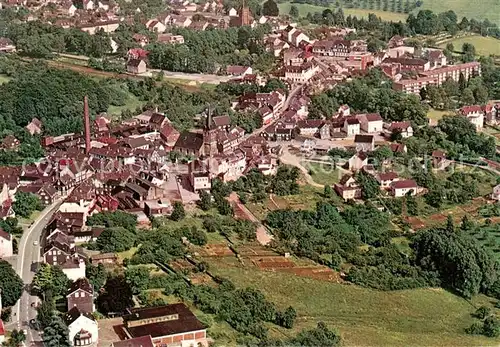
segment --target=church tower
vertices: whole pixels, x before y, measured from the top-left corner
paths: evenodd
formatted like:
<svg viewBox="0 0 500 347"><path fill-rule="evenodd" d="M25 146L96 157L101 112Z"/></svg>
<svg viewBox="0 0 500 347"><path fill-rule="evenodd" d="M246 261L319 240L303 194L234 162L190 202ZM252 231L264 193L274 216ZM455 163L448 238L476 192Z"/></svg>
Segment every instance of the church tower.
<svg viewBox="0 0 500 347"><path fill-rule="evenodd" d="M203 141L204 145L203 152L204 156L214 156L217 152L217 129L214 125L212 118L212 109L209 104L207 118L203 133Z"/></svg>

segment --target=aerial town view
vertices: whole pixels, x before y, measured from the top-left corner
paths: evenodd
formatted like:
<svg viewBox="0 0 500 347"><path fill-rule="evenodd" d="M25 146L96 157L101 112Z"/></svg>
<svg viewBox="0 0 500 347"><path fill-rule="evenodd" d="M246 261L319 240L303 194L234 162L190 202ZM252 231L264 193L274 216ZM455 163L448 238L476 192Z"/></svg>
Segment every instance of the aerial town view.
<svg viewBox="0 0 500 347"><path fill-rule="evenodd" d="M4 347L207 347L211 346L300 347L347 346L500 346L500 0L429 0L0 0L0 345Z"/></svg>

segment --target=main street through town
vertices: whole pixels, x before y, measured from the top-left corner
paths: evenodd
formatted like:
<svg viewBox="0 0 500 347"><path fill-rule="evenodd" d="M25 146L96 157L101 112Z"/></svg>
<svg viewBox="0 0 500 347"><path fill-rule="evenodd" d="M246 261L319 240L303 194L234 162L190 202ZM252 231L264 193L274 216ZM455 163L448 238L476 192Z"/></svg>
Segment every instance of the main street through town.
<svg viewBox="0 0 500 347"><path fill-rule="evenodd" d="M24 289L21 297L14 307L12 321L11 325L15 328L27 331L26 341L26 345L30 345L33 343L41 340L40 334L30 325L30 321L36 318L36 311L35 304L39 301L38 297L31 294L29 289L38 264L41 260L41 237L44 229L52 217L53 214L57 211L63 200L61 197L51 205L45 208L38 217L27 230L25 230L19 243L17 259L15 268L18 275L22 278L24 285Z"/></svg>

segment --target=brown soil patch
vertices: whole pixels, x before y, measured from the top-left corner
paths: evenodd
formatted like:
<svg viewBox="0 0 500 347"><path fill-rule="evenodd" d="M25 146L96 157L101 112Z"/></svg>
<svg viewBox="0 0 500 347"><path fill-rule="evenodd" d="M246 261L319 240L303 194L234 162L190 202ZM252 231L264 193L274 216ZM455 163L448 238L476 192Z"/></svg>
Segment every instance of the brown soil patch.
<svg viewBox="0 0 500 347"><path fill-rule="evenodd" d="M270 257L277 256L279 255L275 252L261 245L257 244L249 244L251 245L246 245L238 247L237 250L238 254L243 257L253 257L257 256L262 257Z"/></svg>
<svg viewBox="0 0 500 347"><path fill-rule="evenodd" d="M288 258L280 257L266 257L264 258L257 258L259 259L252 258L251 260L254 265L262 269L273 269L292 268L296 266L293 262L293 261L286 259Z"/></svg>
<svg viewBox="0 0 500 347"><path fill-rule="evenodd" d="M213 282L211 277L205 273L194 273L189 275L189 278L193 284L209 284Z"/></svg>
<svg viewBox="0 0 500 347"><path fill-rule="evenodd" d="M177 271L181 271L190 270L194 269L194 265L184 259L176 259L178 260L171 261L169 264L171 267Z"/></svg>
<svg viewBox="0 0 500 347"><path fill-rule="evenodd" d="M334 271L334 270L327 267L321 266L315 267L297 267L289 269L283 269L283 271L290 272L295 274L299 276L306 277L319 280L323 280L335 282L339 283L343 281L342 280L338 272Z"/></svg>
<svg viewBox="0 0 500 347"><path fill-rule="evenodd" d="M214 257L216 257L235 256L234 252L225 244L208 244L210 245L206 245L197 252L199 252L201 256Z"/></svg>
<svg viewBox="0 0 500 347"><path fill-rule="evenodd" d="M411 227L413 230L417 230L421 229L425 227L425 223L420 219L416 217L407 217L406 220L411 226Z"/></svg>

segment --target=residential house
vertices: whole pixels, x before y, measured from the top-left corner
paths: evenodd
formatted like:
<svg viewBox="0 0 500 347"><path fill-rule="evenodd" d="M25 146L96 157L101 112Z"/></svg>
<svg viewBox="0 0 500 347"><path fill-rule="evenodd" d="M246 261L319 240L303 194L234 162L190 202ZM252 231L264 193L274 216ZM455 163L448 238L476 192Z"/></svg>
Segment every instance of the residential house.
<svg viewBox="0 0 500 347"><path fill-rule="evenodd" d="M352 116L351 117L347 117L344 122L343 130L347 133L348 136L354 136L358 134L360 134L360 124L359 120L356 117Z"/></svg>
<svg viewBox="0 0 500 347"><path fill-rule="evenodd" d="M4 229L0 228L0 259L5 258L7 258L13 256L13 239L11 235L3 230Z"/></svg>
<svg viewBox="0 0 500 347"><path fill-rule="evenodd" d="M94 127L94 131L97 133L102 133L109 132L109 128L110 120L106 117L102 116L98 116L94 121L93 125Z"/></svg>
<svg viewBox="0 0 500 347"><path fill-rule="evenodd" d="M20 141L15 137L12 135L8 135L2 140L1 147L2 148L6 150L16 150L18 149L20 145Z"/></svg>
<svg viewBox="0 0 500 347"><path fill-rule="evenodd" d="M147 46L145 45L149 44L149 39L146 35L135 33L132 37L132 39L142 47Z"/></svg>
<svg viewBox="0 0 500 347"><path fill-rule="evenodd" d="M66 297L68 310L70 310L75 307L82 313L92 313L95 311L94 302L94 292L93 287L87 278L80 278L73 282L68 290Z"/></svg>
<svg viewBox="0 0 500 347"><path fill-rule="evenodd" d="M179 135L174 147L174 150L184 155L188 155L199 156L202 154L203 146L204 143L203 134L185 131Z"/></svg>
<svg viewBox="0 0 500 347"><path fill-rule="evenodd" d="M398 175L394 172L385 172L383 173L379 173L375 175L375 177L377 181L380 185L381 189L389 189L391 186L391 184L399 179Z"/></svg>
<svg viewBox="0 0 500 347"><path fill-rule="evenodd" d="M352 171L356 171L361 169L366 165L368 164L368 156L363 152L359 152L352 156L348 161L348 169Z"/></svg>
<svg viewBox="0 0 500 347"><path fill-rule="evenodd" d="M254 73L253 72L253 70L250 66L231 65L227 66L226 71L227 74L233 76L243 76Z"/></svg>
<svg viewBox="0 0 500 347"><path fill-rule="evenodd" d="M395 181L390 184L391 192L391 194L395 197L402 197L406 195L407 194L409 194L413 196L417 194L418 190L418 186L416 182L413 180L409 179L407 180L401 180Z"/></svg>
<svg viewBox="0 0 500 347"><path fill-rule="evenodd" d="M127 72L134 74L141 74L146 72L147 71L147 67L146 62L142 59L129 59L126 66L127 70Z"/></svg>
<svg viewBox="0 0 500 347"><path fill-rule="evenodd" d="M479 130L483 128L484 124L484 112L483 108L479 105L474 105L470 106L466 106L462 107L459 111L459 114L467 118L476 128L476 130Z"/></svg>
<svg viewBox="0 0 500 347"><path fill-rule="evenodd" d="M164 141L167 146L172 147L175 145L180 135L179 131L176 130L170 122L167 122L161 127L160 132L161 139Z"/></svg>
<svg viewBox="0 0 500 347"><path fill-rule="evenodd" d="M390 134L400 134L402 138L407 138L413 136L413 129L410 122L406 121L401 121L403 122L395 122L391 123L388 127Z"/></svg>
<svg viewBox="0 0 500 347"><path fill-rule="evenodd" d="M64 320L68 328L69 334L69 340L74 347L81 346L97 345L98 341L98 323L91 313L86 312L82 312L76 307L72 307L64 316Z"/></svg>
<svg viewBox="0 0 500 347"><path fill-rule="evenodd" d="M166 26L161 22L155 19L151 20L150 20L146 23L146 27L149 29L147 30L158 33L162 33L166 30Z"/></svg>
<svg viewBox="0 0 500 347"><path fill-rule="evenodd" d="M446 160L446 153L440 150L434 150L431 155L433 167L438 168L440 167L442 163Z"/></svg>
<svg viewBox="0 0 500 347"><path fill-rule="evenodd" d="M194 160L188 164L188 168L189 180L194 192L202 190L211 190L211 181L210 174L208 166L203 163L199 160Z"/></svg>
<svg viewBox="0 0 500 347"><path fill-rule="evenodd" d="M129 338L135 338L147 336L151 336L155 346L164 346L168 347L181 346L189 346L208 347L206 328L189 309L184 303L177 303L164 306L148 308L133 308L129 309L129 313L123 316L124 324L123 330L125 335Z"/></svg>
<svg viewBox="0 0 500 347"><path fill-rule="evenodd" d="M99 264L108 265L112 265L116 264L118 260L118 256L114 253L103 253L91 256L90 260L91 264L95 266Z"/></svg>
<svg viewBox="0 0 500 347"><path fill-rule="evenodd" d="M375 147L374 136L372 135L363 135L357 134L354 139L354 143L356 148L356 151L361 151L366 152L373 151Z"/></svg>
<svg viewBox="0 0 500 347"><path fill-rule="evenodd" d="M307 119L309 120L305 120L297 122L297 128L300 134L300 135L307 136L314 136L318 134L319 134L319 130L324 123L324 121L320 119Z"/></svg>
<svg viewBox="0 0 500 347"><path fill-rule="evenodd" d="M373 113L371 114L358 114L355 116L359 121L361 130L368 133L374 133L381 132L383 129L383 120L379 113Z"/></svg>
<svg viewBox="0 0 500 347"><path fill-rule="evenodd" d="M498 185L497 185L493 188L491 196L491 199L495 200L498 203L500 203L500 184Z"/></svg>
<svg viewBox="0 0 500 347"><path fill-rule="evenodd" d="M32 135L39 134L42 132L42 124L40 120L36 118L32 118L31 122L26 126L27 131Z"/></svg>
<svg viewBox="0 0 500 347"><path fill-rule="evenodd" d="M330 139L331 137L331 130L330 123L326 122L319 127L319 135L320 139Z"/></svg>
<svg viewBox="0 0 500 347"><path fill-rule="evenodd" d="M390 146L391 151L394 153L407 153L407 147L405 144L399 143L392 143Z"/></svg>
<svg viewBox="0 0 500 347"><path fill-rule="evenodd" d="M362 192L361 187L357 183L353 175L349 174L345 174L341 179L338 184L335 184L334 189L340 197L341 196L345 201L350 200L362 197Z"/></svg>
<svg viewBox="0 0 500 347"><path fill-rule="evenodd" d="M319 66L315 63L310 61L297 66L292 65L288 65L284 67L284 79L292 83L304 84L308 82L319 70Z"/></svg>
<svg viewBox="0 0 500 347"><path fill-rule="evenodd" d="M159 34L158 37L158 41L159 43L176 44L184 44L185 41L183 36L181 35L176 35L168 33L163 33L165 34Z"/></svg>
<svg viewBox="0 0 500 347"><path fill-rule="evenodd" d="M0 37L0 53L10 53L15 51L16 49L16 47L13 42L9 39L4 37Z"/></svg>

